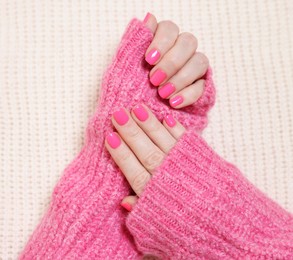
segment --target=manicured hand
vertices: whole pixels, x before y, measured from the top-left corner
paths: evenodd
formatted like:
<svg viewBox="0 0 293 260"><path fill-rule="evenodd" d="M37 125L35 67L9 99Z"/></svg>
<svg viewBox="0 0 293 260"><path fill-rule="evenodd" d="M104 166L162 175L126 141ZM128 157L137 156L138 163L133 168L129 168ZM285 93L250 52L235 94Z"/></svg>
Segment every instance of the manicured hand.
<svg viewBox="0 0 293 260"><path fill-rule="evenodd" d="M113 114L112 122L117 131L109 134L106 138L105 144L112 157L123 173L137 196L126 196L120 204L130 211L143 191L145 186L152 176L153 172L162 162L165 156L176 143L180 136L185 132L185 128L175 119L170 115L165 118L162 123L158 120L148 107L142 104L133 108L130 112L123 108Z"/></svg>
<svg viewBox="0 0 293 260"><path fill-rule="evenodd" d="M208 58L202 53L196 51L198 44L196 37L192 33L186 32L179 33L179 28L173 21L162 21L157 23L155 16L149 13L148 13L144 20L145 25L154 33L154 38L147 50L145 56L146 61L150 64L154 66L150 72L150 80L153 85L158 87L158 94L164 99L169 99L169 104L175 108L181 108L195 103L202 95L204 88L205 80L202 78L208 69L209 63Z"/></svg>

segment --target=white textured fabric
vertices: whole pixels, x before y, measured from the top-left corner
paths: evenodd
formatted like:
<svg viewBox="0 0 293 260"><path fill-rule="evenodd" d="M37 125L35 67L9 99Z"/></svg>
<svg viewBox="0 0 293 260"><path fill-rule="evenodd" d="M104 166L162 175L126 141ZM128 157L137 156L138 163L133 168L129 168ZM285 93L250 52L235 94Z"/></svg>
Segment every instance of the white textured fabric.
<svg viewBox="0 0 293 260"><path fill-rule="evenodd" d="M0 90L0 125L0 172L0 259L15 259L39 221L48 204L53 188L65 167L79 151L82 145L87 120L94 111L102 75L112 56L127 23L134 16L143 19L147 11L154 13L159 20L170 19L179 24L183 31L192 31L199 39L199 50L206 53L213 68L217 92L217 102L210 114L210 124L203 134L211 146L225 158L238 166L253 183L288 210L293 210L293 182L292 178L293 158L293 49L292 45L293 37L293 1L288 0L262 1L212 1L200 0L172 1L168 0L144 1L106 1L88 0L24 1L0 0Z"/></svg>

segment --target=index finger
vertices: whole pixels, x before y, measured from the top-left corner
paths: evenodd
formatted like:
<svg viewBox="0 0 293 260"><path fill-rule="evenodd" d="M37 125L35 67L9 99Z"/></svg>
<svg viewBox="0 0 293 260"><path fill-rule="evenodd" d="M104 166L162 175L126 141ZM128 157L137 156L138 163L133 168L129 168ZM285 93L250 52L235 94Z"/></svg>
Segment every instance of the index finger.
<svg viewBox="0 0 293 260"><path fill-rule="evenodd" d="M151 178L150 174L143 166L138 160L134 154L119 135L118 133L115 132L108 134L105 140L105 145L111 156L122 172L126 178L133 190L138 196L142 193L144 188L147 183Z"/></svg>
<svg viewBox="0 0 293 260"><path fill-rule="evenodd" d="M179 29L177 25L171 21L163 21L158 24L158 25L153 39L145 54L145 59L150 65L154 65L158 63L162 58L175 43L179 33Z"/></svg>

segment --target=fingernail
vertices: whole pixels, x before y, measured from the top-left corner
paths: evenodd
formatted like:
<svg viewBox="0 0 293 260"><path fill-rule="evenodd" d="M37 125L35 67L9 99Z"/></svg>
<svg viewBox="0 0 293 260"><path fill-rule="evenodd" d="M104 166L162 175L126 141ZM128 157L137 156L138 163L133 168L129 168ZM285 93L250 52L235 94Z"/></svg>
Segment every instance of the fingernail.
<svg viewBox="0 0 293 260"><path fill-rule="evenodd" d="M151 83L155 86L158 86L166 79L167 75L163 70L159 69L158 70L157 69L153 75L152 75L150 79Z"/></svg>
<svg viewBox="0 0 293 260"><path fill-rule="evenodd" d="M171 83L167 83L167 84L161 87L158 91L159 95L163 98L166 98L172 94L175 90L175 88L173 84Z"/></svg>
<svg viewBox="0 0 293 260"><path fill-rule="evenodd" d="M106 138L106 139L108 143L111 147L111 148L116 149L121 143L120 137L119 137L117 133L114 132L109 134L108 135Z"/></svg>
<svg viewBox="0 0 293 260"><path fill-rule="evenodd" d="M179 105L183 102L183 97L181 96L175 96L177 97L173 97L172 100L171 98L169 102L172 107L175 107Z"/></svg>
<svg viewBox="0 0 293 260"><path fill-rule="evenodd" d="M143 21L144 24L146 24L149 19L151 15L149 12L148 12L145 17Z"/></svg>
<svg viewBox="0 0 293 260"><path fill-rule="evenodd" d="M125 208L126 210L131 211L132 210L132 206L130 204L126 203L121 203L121 206Z"/></svg>
<svg viewBox="0 0 293 260"><path fill-rule="evenodd" d="M169 127L174 127L176 124L176 122L172 115L168 115L165 117L165 121Z"/></svg>
<svg viewBox="0 0 293 260"><path fill-rule="evenodd" d="M141 105L137 105L133 110L133 111L135 115L139 120L143 122L147 120L149 116L147 110Z"/></svg>
<svg viewBox="0 0 293 260"><path fill-rule="evenodd" d="M128 115L127 114L123 108L121 108L121 109L113 113L114 118L119 125L123 125L127 123L129 119Z"/></svg>
<svg viewBox="0 0 293 260"><path fill-rule="evenodd" d="M160 56L160 52L156 49L152 49L147 55L145 59L150 65L153 65L159 60Z"/></svg>

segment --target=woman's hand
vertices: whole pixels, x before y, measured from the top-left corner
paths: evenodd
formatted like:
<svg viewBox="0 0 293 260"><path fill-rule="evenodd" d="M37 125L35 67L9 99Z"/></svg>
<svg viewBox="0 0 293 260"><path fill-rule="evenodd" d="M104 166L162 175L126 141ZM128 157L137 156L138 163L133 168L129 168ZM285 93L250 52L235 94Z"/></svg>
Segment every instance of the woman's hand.
<svg viewBox="0 0 293 260"><path fill-rule="evenodd" d="M131 210L147 183L150 179L154 169L160 165L166 154L175 144L178 138L185 132L185 128L177 121L168 115L161 124L151 111L145 105L139 105L130 112L123 108L115 112L112 119L114 125L118 132L109 134L106 138L106 146L114 160L122 171L129 182L136 195L125 197L121 203L126 209ZM197 39L193 34L185 32L179 34L179 29L177 25L171 21L161 21L158 24L154 15L148 13L143 22L153 32L154 37L145 54L145 58L148 63L153 66L150 72L150 80L153 85L158 87L158 94L164 99L168 99L171 106L178 109L185 107L194 103L200 98L203 93L205 85L205 81L203 77L206 73L209 65L209 61L205 55L197 51Z"/></svg>
<svg viewBox="0 0 293 260"><path fill-rule="evenodd" d="M150 64L154 66L150 72L150 80L153 85L158 87L158 94L164 99L169 99L169 104L175 108L181 108L195 103L202 95L204 88L205 80L201 79L207 71L209 64L208 58L202 53L196 51L198 45L196 37L192 34L188 32L179 33L179 29L177 25L171 21L162 21L157 23L156 18L152 14L148 13L144 20L145 25L154 33L154 38L147 50L145 56L146 61Z"/></svg>
<svg viewBox="0 0 293 260"><path fill-rule="evenodd" d="M145 186L150 179L154 171L162 162L165 156L176 143L180 136L185 132L185 128L176 120L170 115L166 117L162 124L148 108L144 105L138 105L130 112L123 108L113 114L112 122L118 133L114 132L109 134L106 138L105 144L112 157L123 173L137 196L128 196L124 198L121 204L130 211L132 207L136 202L138 196L142 193Z"/></svg>

